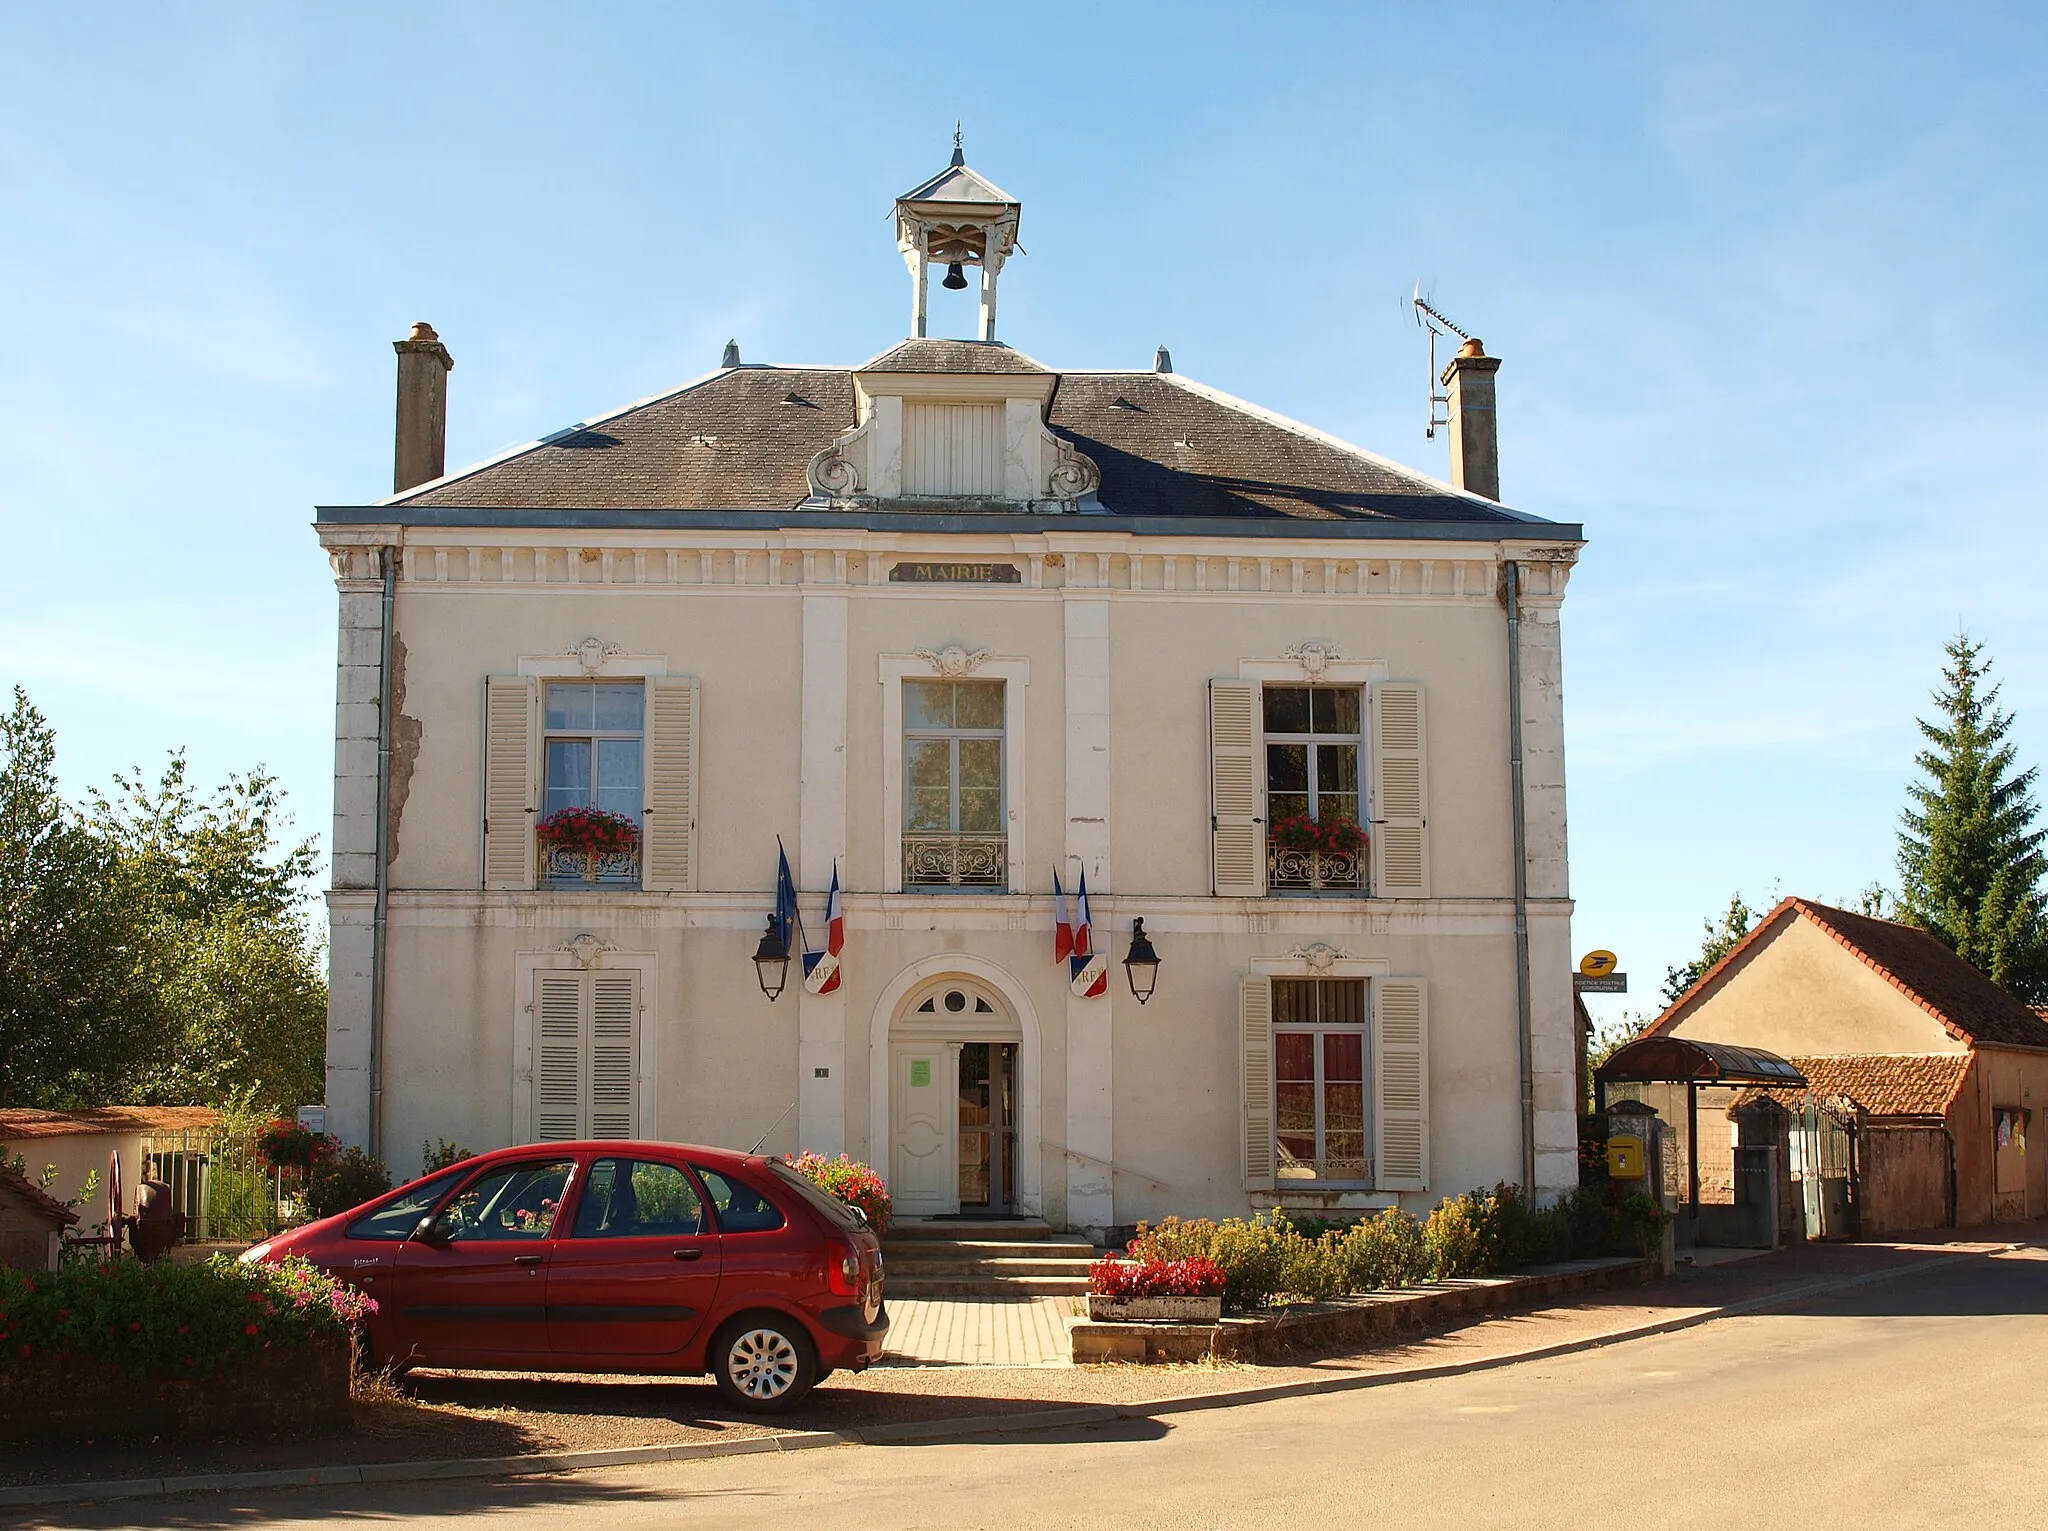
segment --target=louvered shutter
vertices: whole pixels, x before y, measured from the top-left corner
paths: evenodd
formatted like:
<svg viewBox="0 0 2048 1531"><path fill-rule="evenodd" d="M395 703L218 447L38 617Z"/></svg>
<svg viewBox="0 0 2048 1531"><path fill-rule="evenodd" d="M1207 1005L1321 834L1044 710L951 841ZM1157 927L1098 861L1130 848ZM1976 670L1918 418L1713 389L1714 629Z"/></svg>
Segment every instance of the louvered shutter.
<svg viewBox="0 0 2048 1531"><path fill-rule="evenodd" d="M1275 1177L1275 1148L1271 979L1256 973L1242 978L1240 1004L1245 1188L1250 1189L1272 1189Z"/></svg>
<svg viewBox="0 0 2048 1531"><path fill-rule="evenodd" d="M533 1071L534 1104L532 1122L535 1141L571 1141L582 1136L584 1078L583 1043L587 988L582 972L541 970L534 973L535 1053Z"/></svg>
<svg viewBox="0 0 2048 1531"><path fill-rule="evenodd" d="M649 680L647 695L645 784L646 796L642 874L642 888L659 891L694 891L697 886L696 857L699 691L695 679L662 677Z"/></svg>
<svg viewBox="0 0 2048 1531"><path fill-rule="evenodd" d="M1212 807L1212 875L1215 895L1223 897L1262 897L1266 890L1266 863L1263 812L1264 775L1259 685L1254 682L1211 680L1209 695Z"/></svg>
<svg viewBox="0 0 2048 1531"><path fill-rule="evenodd" d="M1428 1188L1429 1133L1428 1122L1428 1034L1426 985L1417 978L1390 978L1372 985L1375 1002L1372 1022L1376 1144L1375 1185L1379 1190L1422 1191Z"/></svg>
<svg viewBox="0 0 2048 1531"><path fill-rule="evenodd" d="M1430 889L1427 826L1426 729L1422 688L1418 684L1385 682L1372 687L1372 778L1373 782L1372 827L1373 895L1380 897L1428 897Z"/></svg>
<svg viewBox="0 0 2048 1531"><path fill-rule="evenodd" d="M535 838L533 833L535 717L538 685L531 677L493 676L486 679L483 787L483 833L482 882L484 889L531 890L535 884Z"/></svg>
<svg viewBox="0 0 2048 1531"><path fill-rule="evenodd" d="M600 1139L634 1137L637 1125L637 1027L639 1012L639 974L636 970L598 971L590 974L592 994L588 1071L588 1137Z"/></svg>

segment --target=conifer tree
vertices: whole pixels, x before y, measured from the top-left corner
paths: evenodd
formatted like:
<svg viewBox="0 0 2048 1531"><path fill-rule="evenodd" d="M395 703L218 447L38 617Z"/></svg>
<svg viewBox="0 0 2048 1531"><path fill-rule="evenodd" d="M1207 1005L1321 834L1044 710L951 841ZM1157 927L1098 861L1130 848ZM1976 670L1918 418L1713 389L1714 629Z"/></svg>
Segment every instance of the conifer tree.
<svg viewBox="0 0 2048 1531"><path fill-rule="evenodd" d="M1940 717L1918 722L1928 745L1914 761L1927 780L1911 784L1899 840L1900 917L1927 929L2006 990L2030 1004L2048 1003L2048 830L2034 828L2038 809L2031 792L2039 767L2015 771L2015 748L2008 740L2014 717L1998 708L1999 687L1988 683L1990 666L1981 646L1963 633L1946 646L1945 688L1934 695Z"/></svg>

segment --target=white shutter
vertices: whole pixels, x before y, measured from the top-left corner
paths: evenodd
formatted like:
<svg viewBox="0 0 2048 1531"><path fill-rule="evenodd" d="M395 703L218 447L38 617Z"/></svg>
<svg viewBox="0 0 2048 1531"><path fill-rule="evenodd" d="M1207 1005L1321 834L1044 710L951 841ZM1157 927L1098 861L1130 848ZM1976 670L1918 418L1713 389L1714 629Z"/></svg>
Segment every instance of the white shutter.
<svg viewBox="0 0 2048 1531"><path fill-rule="evenodd" d="M1429 1134L1428 1117L1428 1034L1426 985L1418 978L1390 978L1373 983L1374 1011L1371 1024L1375 1094L1375 1187L1380 1190L1421 1191L1428 1189Z"/></svg>
<svg viewBox="0 0 2048 1531"><path fill-rule="evenodd" d="M1266 890L1265 827L1263 821L1264 769L1259 685L1255 682L1212 680L1209 684L1212 810L1212 868L1214 893L1221 897L1263 897Z"/></svg>
<svg viewBox="0 0 2048 1531"><path fill-rule="evenodd" d="M1427 898L1430 890L1427 826L1426 730L1422 687L1415 683L1382 682L1372 687L1372 733L1368 742L1372 757L1371 853L1374 897Z"/></svg>
<svg viewBox="0 0 2048 1531"><path fill-rule="evenodd" d="M1255 973L1241 979L1242 1080L1245 1189L1272 1189L1275 1177L1275 1143L1271 979Z"/></svg>
<svg viewBox="0 0 2048 1531"><path fill-rule="evenodd" d="M637 1129L637 1035L639 1011L639 974L637 970L599 971L590 974L592 992L590 1044L587 1075L589 1083L587 1136L598 1139L634 1137Z"/></svg>
<svg viewBox="0 0 2048 1531"><path fill-rule="evenodd" d="M583 972L542 970L534 972L534 1086L533 1133L536 1141L571 1141L582 1136L583 1045L586 987Z"/></svg>
<svg viewBox="0 0 2048 1531"><path fill-rule="evenodd" d="M485 685L485 730L483 776L483 831L482 884L485 889L531 890L535 884L535 839L533 834L535 717L538 685L531 677L489 676Z"/></svg>
<svg viewBox="0 0 2048 1531"><path fill-rule="evenodd" d="M697 886L697 837L699 689L694 678L651 678L647 691L645 783L646 791L642 869L642 888L658 891L694 891Z"/></svg>

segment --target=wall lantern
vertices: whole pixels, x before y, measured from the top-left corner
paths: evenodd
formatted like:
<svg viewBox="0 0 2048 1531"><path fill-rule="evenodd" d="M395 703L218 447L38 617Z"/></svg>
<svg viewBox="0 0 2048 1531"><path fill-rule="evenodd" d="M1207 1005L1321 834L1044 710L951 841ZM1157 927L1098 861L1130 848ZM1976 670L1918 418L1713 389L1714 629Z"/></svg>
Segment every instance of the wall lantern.
<svg viewBox="0 0 2048 1531"><path fill-rule="evenodd" d="M1143 918L1138 918L1134 920L1129 950L1124 962L1131 990L1141 1005L1148 1001L1155 989L1160 959L1153 945L1145 934Z"/></svg>
<svg viewBox="0 0 2048 1531"><path fill-rule="evenodd" d="M790 960L787 943L778 931L775 919L771 916L753 958L760 987L768 1000L773 1002L784 989Z"/></svg>

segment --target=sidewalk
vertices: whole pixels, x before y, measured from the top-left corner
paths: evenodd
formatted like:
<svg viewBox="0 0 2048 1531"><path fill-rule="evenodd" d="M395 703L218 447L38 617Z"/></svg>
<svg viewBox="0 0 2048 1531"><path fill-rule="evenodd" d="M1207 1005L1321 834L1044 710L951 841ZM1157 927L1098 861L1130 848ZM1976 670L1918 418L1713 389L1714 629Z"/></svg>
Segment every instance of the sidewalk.
<svg viewBox="0 0 2048 1531"><path fill-rule="evenodd" d="M0 1505L31 1502L29 1485L62 1485L63 1500L94 1497L82 1480L106 1477L110 1460L131 1484L99 1486L105 1497L230 1486L228 1482L171 1482L192 1475L272 1470L277 1482L360 1481L425 1476L486 1476L755 1450L944 1436L1241 1403L1302 1392L1392 1384L1416 1377L1498 1366L1814 1296L1818 1292L1938 1270L1947 1261L1998 1254L2012 1245L2048 1241L2048 1221L1897 1242L1811 1246L1705 1268L1684 1268L1669 1282L1593 1294L1567 1305L1492 1317L1395 1345L1281 1366L888 1366L828 1379L801 1409L768 1425L727 1410L702 1379L580 1378L441 1373L419 1376L416 1402L367 1405L346 1437L251 1443L189 1443L41 1453L34 1465L8 1464L0 1479Z"/></svg>

